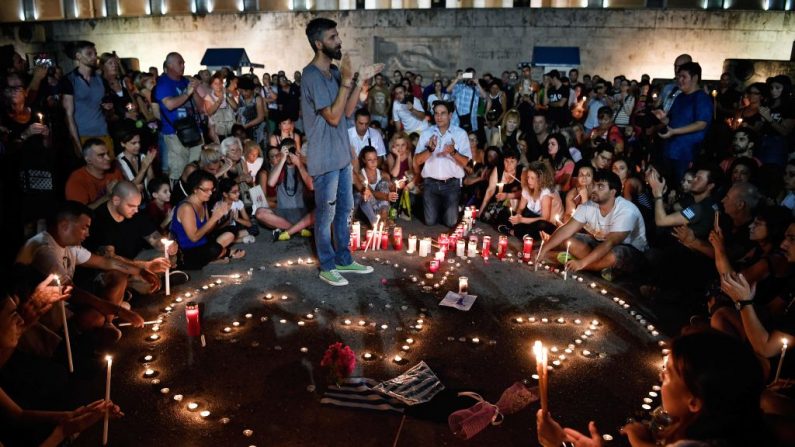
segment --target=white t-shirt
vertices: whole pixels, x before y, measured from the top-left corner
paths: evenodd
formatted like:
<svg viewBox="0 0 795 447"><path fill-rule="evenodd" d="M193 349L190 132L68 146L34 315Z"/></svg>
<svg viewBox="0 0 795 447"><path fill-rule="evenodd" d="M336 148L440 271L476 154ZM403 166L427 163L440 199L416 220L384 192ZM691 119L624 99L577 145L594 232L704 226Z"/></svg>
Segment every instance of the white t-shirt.
<svg viewBox="0 0 795 447"><path fill-rule="evenodd" d="M348 128L349 141L354 150L355 154L358 156L361 151L364 147L369 145L374 147L376 150L377 156L382 157L386 157L386 149L381 134L376 130L368 128L364 136L360 137L357 132L355 126Z"/></svg>
<svg viewBox="0 0 795 447"><path fill-rule="evenodd" d="M465 176L465 172L463 168L455 162L452 155L446 154L443 155L441 149L452 141L456 150L462 155L471 159L472 156L467 133L461 128L451 124L443 136L438 127L435 125L423 131L420 135L415 153L418 154L426 151L426 148L432 136L437 135L437 141L436 149L425 162L422 169L422 177L444 181L454 177L460 179Z"/></svg>
<svg viewBox="0 0 795 447"><path fill-rule="evenodd" d="M408 133L424 131L430 125L424 120L417 119L408 109L404 103L394 102L393 105L392 121L399 121L403 127L404 131ZM423 109L422 103L416 98L414 98L413 105L414 110L422 111Z"/></svg>
<svg viewBox="0 0 795 447"><path fill-rule="evenodd" d="M522 197L527 200L526 208L530 211L537 215L541 215L542 200L547 196L551 197L552 203L550 221L553 221L555 215L561 216L562 212L562 202L559 195L547 188L543 189L540 194L538 200L535 200L530 194L528 190L523 188L522 191Z"/></svg>
<svg viewBox="0 0 795 447"><path fill-rule="evenodd" d="M75 246L61 247L46 230L30 238L24 245L17 255L16 262L25 265L33 266L38 271L43 274L55 273L61 277L62 282L66 279L72 279L77 265L87 262L92 255L91 252L81 246Z"/></svg>
<svg viewBox="0 0 795 447"><path fill-rule="evenodd" d="M256 185L249 190L249 194L252 201L252 215L254 215L259 208L270 208L268 201L261 185Z"/></svg>
<svg viewBox="0 0 795 447"><path fill-rule="evenodd" d="M620 197L616 197L614 206L606 216L602 216L599 206L590 200L576 208L572 217L578 222L585 224L585 230L597 240L602 241L612 232L630 232L621 243L631 245L641 251L646 251L648 246L643 218L637 207L631 202Z"/></svg>
<svg viewBox="0 0 795 447"><path fill-rule="evenodd" d="M264 160L262 157L258 157L253 163L249 163L248 161L244 162L246 163L246 167L250 175L256 179L256 176L263 164Z"/></svg>

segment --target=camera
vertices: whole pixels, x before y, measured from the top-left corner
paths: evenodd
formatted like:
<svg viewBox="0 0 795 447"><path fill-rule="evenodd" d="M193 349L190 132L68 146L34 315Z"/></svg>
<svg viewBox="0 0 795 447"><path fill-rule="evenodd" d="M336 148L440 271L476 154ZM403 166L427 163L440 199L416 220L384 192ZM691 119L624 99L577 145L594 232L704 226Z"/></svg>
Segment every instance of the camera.
<svg viewBox="0 0 795 447"><path fill-rule="evenodd" d="M473 73L471 72L466 72L462 74L462 79L473 79Z"/></svg>

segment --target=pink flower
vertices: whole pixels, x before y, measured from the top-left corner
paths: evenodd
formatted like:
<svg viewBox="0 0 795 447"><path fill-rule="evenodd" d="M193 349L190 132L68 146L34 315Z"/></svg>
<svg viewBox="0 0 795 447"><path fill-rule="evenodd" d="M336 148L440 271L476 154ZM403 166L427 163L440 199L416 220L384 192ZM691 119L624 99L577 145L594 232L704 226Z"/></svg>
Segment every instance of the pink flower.
<svg viewBox="0 0 795 447"><path fill-rule="evenodd" d="M351 375L356 365L356 360L355 353L347 346L340 342L336 342L328 347L320 363L321 367L328 367L336 382L339 382Z"/></svg>

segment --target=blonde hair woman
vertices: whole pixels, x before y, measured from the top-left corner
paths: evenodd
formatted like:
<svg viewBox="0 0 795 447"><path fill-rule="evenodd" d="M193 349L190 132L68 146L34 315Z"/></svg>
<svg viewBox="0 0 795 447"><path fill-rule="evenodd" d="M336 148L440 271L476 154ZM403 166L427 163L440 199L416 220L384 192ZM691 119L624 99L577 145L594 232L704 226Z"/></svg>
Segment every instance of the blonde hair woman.
<svg viewBox="0 0 795 447"><path fill-rule="evenodd" d="M513 234L521 240L526 234L538 239L541 231L552 233L556 228L553 222L555 216L560 216L564 210L559 194L555 191L554 174L550 165L545 161L536 161L530 163L523 178L523 185L520 202L517 211L508 219L513 227Z"/></svg>

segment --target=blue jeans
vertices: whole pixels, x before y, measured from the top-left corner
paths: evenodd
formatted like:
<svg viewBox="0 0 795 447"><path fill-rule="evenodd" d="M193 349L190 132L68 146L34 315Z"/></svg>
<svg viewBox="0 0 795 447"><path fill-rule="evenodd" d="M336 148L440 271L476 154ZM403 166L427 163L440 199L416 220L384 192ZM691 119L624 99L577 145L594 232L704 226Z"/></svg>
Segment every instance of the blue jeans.
<svg viewBox="0 0 795 447"><path fill-rule="evenodd" d="M458 208L461 191L460 180L456 178L452 178L445 181L441 181L429 178L423 179L423 197L425 221L426 225L435 225L440 215L442 224L448 227L454 227L458 219Z"/></svg>
<svg viewBox="0 0 795 447"><path fill-rule="evenodd" d="M350 265L353 261L349 248L350 238L350 233L348 225L348 219L353 207L352 182L352 167L349 165L340 170L329 172L313 177L316 207L315 214L315 230L314 234L321 270L328 271L335 269L335 265ZM332 244L332 231L334 239Z"/></svg>

